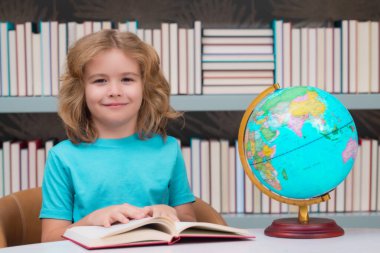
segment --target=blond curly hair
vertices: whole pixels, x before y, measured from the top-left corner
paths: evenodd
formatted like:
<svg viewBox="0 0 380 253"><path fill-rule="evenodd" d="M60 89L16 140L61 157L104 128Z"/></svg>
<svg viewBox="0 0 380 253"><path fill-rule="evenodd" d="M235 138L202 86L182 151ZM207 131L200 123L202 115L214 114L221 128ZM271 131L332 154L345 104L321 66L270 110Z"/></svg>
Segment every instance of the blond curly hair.
<svg viewBox="0 0 380 253"><path fill-rule="evenodd" d="M84 72L86 64L98 54L101 52L115 48L122 50L123 52L137 61L140 68L143 85L143 100L138 114L137 127L137 132L141 139L149 138L154 134L161 134L164 138L167 136L165 128L169 119L175 119L182 114L176 111L169 105L170 91L170 87L161 70L159 57L153 48L139 39L135 34L128 32L120 32L116 30L102 30L102 31L88 35L80 39L69 49L67 57L66 69L65 73L61 76L61 85L59 93L59 108L58 113L64 123L67 136L73 143L88 142L94 142L98 136L98 132L94 125L89 111L85 101Z"/></svg>

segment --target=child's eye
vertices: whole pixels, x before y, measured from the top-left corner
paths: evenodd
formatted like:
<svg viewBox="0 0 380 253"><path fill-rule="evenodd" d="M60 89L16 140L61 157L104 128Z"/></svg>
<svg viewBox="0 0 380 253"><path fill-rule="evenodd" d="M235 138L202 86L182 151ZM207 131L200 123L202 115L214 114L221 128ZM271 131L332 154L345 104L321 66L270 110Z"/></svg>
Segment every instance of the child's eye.
<svg viewBox="0 0 380 253"><path fill-rule="evenodd" d="M100 84L105 83L108 81L105 79L97 79L93 81L93 83L97 83Z"/></svg>
<svg viewBox="0 0 380 253"><path fill-rule="evenodd" d="M122 80L122 82L130 82L134 81L132 78L128 77L124 77Z"/></svg>

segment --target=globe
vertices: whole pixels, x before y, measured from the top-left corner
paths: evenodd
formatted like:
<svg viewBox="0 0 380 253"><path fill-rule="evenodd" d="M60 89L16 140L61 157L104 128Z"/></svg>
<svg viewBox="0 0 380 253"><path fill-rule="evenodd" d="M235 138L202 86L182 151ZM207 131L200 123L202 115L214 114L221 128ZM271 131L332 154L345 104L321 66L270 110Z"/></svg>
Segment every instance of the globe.
<svg viewBox="0 0 380 253"><path fill-rule="evenodd" d="M299 206L298 219L277 219L265 230L265 234L270 236L292 238L326 238L344 235L344 230L331 219L317 218L309 219L307 206L325 201L330 198L328 193L337 187L346 178L353 166L358 148L358 137L356 127L353 119L346 107L335 97L326 91L311 86L299 86L280 89L279 85L275 84L256 97L245 112L240 125L238 141L240 159L246 174L259 189L270 197L281 202Z"/></svg>

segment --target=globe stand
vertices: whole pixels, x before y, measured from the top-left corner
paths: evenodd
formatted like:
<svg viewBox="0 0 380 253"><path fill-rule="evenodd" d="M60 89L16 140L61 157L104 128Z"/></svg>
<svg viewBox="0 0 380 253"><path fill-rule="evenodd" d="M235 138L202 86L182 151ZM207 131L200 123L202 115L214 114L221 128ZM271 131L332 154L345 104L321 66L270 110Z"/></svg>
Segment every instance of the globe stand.
<svg viewBox="0 0 380 253"><path fill-rule="evenodd" d="M274 220L270 226L266 228L264 232L267 236L284 238L305 239L315 239L336 237L344 235L344 230L340 226L336 224L334 220L325 218L309 218L308 211L308 206L299 206L298 218L285 218Z"/></svg>

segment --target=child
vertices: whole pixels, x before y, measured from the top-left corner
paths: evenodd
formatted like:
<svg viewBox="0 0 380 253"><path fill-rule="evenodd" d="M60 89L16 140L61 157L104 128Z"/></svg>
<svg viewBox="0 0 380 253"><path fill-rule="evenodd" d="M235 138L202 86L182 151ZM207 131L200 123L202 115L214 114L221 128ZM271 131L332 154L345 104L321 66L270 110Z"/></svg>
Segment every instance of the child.
<svg viewBox="0 0 380 253"><path fill-rule="evenodd" d="M126 223L131 219L138 219L149 216L165 216L173 220L195 221L192 203L195 199L189 188L185 167L180 148L175 138L166 135L165 128L167 121L180 116L170 108L169 101L170 88L159 67L159 59L153 48L140 40L137 36L131 33L124 33L113 30L103 30L80 39L68 52L66 72L63 76L59 99L59 114L63 121L69 140L62 141L50 150L47 160L42 188L43 202L40 217L42 221L42 242L60 240L63 233L69 227L83 225L101 225L107 227L116 222Z"/></svg>

